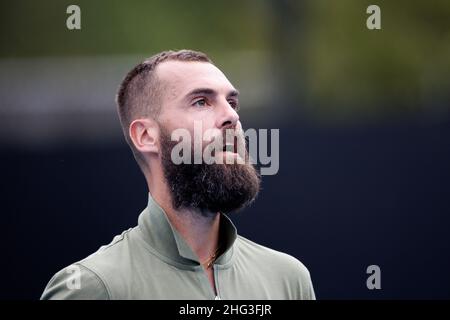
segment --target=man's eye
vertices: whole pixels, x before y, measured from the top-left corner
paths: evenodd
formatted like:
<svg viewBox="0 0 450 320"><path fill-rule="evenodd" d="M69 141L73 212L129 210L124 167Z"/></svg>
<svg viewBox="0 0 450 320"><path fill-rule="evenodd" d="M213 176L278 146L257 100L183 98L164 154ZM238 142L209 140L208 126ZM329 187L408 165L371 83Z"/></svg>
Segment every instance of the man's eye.
<svg viewBox="0 0 450 320"><path fill-rule="evenodd" d="M230 100L228 101L230 105L233 109L237 110L239 109L239 105L236 101L232 100Z"/></svg>
<svg viewBox="0 0 450 320"><path fill-rule="evenodd" d="M204 99L200 99L196 101L193 104L193 106L203 107L207 105L206 100Z"/></svg>

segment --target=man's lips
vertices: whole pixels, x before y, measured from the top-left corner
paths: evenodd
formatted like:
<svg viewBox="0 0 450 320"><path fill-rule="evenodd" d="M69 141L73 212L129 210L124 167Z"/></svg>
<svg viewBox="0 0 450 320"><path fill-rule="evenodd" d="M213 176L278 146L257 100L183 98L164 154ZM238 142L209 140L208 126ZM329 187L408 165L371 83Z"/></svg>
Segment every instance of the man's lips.
<svg viewBox="0 0 450 320"><path fill-rule="evenodd" d="M227 144L223 147L223 151L225 152L229 152L236 153L236 150L235 145L231 144Z"/></svg>
<svg viewBox="0 0 450 320"><path fill-rule="evenodd" d="M234 137L233 142L234 143L228 143L223 146L223 151L226 152L238 153L238 149L237 144L238 146L238 141L237 137Z"/></svg>

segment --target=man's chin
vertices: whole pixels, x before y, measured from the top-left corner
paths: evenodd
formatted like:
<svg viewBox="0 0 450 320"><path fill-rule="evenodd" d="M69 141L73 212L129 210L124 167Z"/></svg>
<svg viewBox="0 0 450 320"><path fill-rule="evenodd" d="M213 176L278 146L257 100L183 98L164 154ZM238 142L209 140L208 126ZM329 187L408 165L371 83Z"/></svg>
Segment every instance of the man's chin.
<svg viewBox="0 0 450 320"><path fill-rule="evenodd" d="M247 206L255 199L259 189L259 177L252 165L248 164L241 165L223 163L225 164L197 165L182 165L178 167L171 167L172 171L166 178L172 192L173 203L175 208L185 207L198 209L199 212L228 213L240 210ZM239 156L231 153L227 156L234 158Z"/></svg>
<svg viewBox="0 0 450 320"><path fill-rule="evenodd" d="M230 165L234 164L238 165L242 165L246 164L245 161L245 155L244 157L240 154L236 152L228 151L219 151L215 156L214 163L219 164L230 164Z"/></svg>
<svg viewBox="0 0 450 320"><path fill-rule="evenodd" d="M220 164L213 160L211 164L204 163L198 164L186 164L182 163L177 165L171 160L171 154L174 144L162 130L161 141L162 165L166 181L171 192L172 200L174 209L185 208L197 208L199 213L205 212L222 213L227 213L239 210L250 204L256 197L259 190L260 178L253 165L245 162L238 152L236 153L231 150L224 150L214 155L214 160L221 159ZM243 157L248 159L247 154Z"/></svg>

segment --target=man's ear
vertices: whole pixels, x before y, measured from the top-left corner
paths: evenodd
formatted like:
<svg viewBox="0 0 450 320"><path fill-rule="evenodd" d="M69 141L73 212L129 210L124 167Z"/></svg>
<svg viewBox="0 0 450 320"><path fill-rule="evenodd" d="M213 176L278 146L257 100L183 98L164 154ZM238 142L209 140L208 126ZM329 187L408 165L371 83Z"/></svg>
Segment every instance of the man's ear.
<svg viewBox="0 0 450 320"><path fill-rule="evenodd" d="M159 129L158 125L154 119L137 119L132 122L129 127L129 135L136 149L142 153L158 153L159 151L158 143L159 139Z"/></svg>

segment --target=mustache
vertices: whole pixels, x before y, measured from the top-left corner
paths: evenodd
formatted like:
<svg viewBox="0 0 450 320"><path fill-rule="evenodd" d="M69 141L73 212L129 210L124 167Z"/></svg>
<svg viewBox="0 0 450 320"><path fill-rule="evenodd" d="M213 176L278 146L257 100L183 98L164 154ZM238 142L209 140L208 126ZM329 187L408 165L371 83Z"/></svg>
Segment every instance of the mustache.
<svg viewBox="0 0 450 320"><path fill-rule="evenodd" d="M170 148L170 152L171 159L176 165L185 164L187 165L203 163L210 164L223 164L224 160L228 164L245 164L251 161L248 149L248 143L244 132L241 126L224 128L225 129L211 128L204 131L194 126L194 132L181 128L173 130L169 132L161 125L161 143ZM234 152L234 155L229 154Z"/></svg>
<svg viewBox="0 0 450 320"><path fill-rule="evenodd" d="M211 139L206 139L206 141L214 142L218 140L218 141L222 143L221 147L224 147L228 145L239 146L241 145L246 147L247 149L248 142L244 134L244 132L242 128L237 129L233 129L227 128L228 129L223 129L220 134L217 135Z"/></svg>
<svg viewBox="0 0 450 320"><path fill-rule="evenodd" d="M248 145L244 132L242 129L243 128L235 129L228 128L221 131L222 132L211 139L206 139L208 144L205 148L205 151L210 151L211 155L215 156L217 151L228 152L232 152L238 154L245 162L249 160Z"/></svg>

